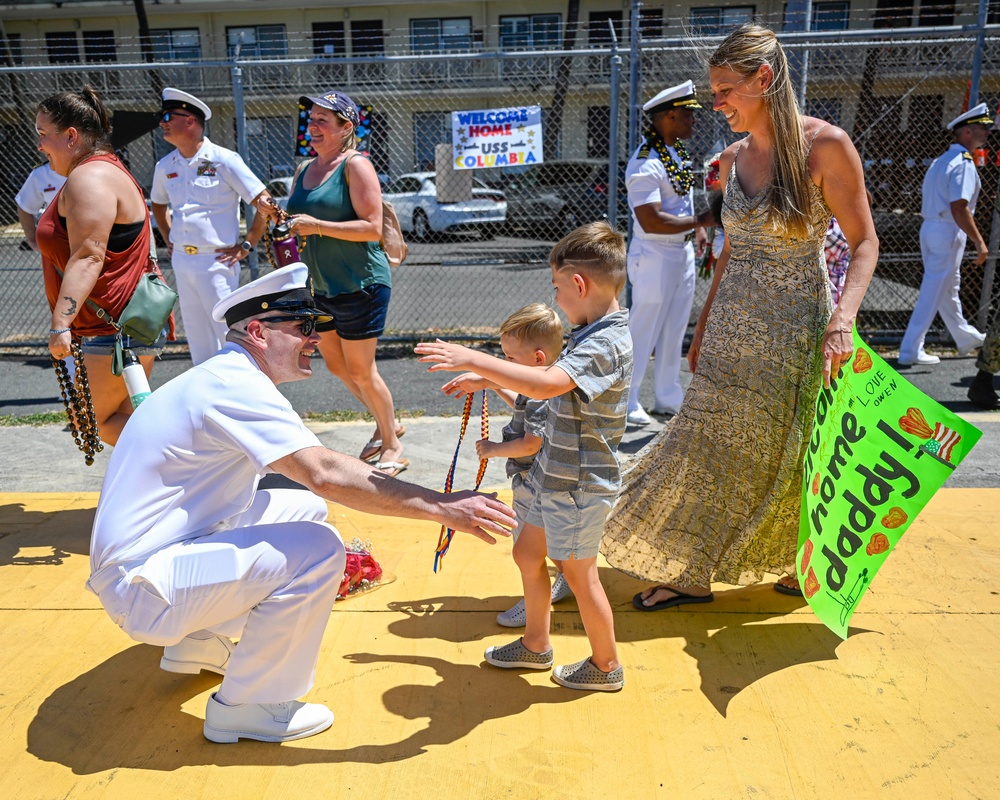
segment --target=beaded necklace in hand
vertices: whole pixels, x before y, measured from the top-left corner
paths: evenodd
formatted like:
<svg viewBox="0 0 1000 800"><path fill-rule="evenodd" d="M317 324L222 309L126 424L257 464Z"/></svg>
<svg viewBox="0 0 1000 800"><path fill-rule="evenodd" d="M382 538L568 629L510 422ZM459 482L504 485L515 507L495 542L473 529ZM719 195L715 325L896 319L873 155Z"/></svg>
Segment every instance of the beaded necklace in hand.
<svg viewBox="0 0 1000 800"><path fill-rule="evenodd" d="M687 195L693 185L694 177L690 157L682 140L676 140L673 146L683 166L678 166L670 151L668 146L654 127L650 126L644 131L648 147L655 151L663 164L673 188L681 196Z"/></svg>

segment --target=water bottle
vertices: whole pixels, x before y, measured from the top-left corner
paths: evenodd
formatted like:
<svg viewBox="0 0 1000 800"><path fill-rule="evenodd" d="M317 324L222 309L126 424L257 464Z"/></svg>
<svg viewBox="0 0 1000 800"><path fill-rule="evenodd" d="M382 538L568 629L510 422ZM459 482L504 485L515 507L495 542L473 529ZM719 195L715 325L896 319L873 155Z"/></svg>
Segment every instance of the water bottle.
<svg viewBox="0 0 1000 800"><path fill-rule="evenodd" d="M298 249L295 235L291 231L287 221L283 221L274 226L272 233L272 241L276 262L280 268L300 261Z"/></svg>
<svg viewBox="0 0 1000 800"><path fill-rule="evenodd" d="M152 393L143 367L132 349L126 347L123 351L124 368L122 373L133 409L137 408L143 400Z"/></svg>

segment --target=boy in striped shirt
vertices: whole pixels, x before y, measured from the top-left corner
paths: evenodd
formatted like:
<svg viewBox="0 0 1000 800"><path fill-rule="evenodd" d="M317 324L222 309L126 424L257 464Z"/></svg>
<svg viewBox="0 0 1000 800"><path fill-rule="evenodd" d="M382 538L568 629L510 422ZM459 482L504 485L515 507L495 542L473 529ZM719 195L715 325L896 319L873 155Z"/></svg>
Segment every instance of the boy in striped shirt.
<svg viewBox="0 0 1000 800"><path fill-rule="evenodd" d="M504 668L550 669L555 664L550 639L550 585L545 556L562 561L565 576L576 598L592 650L590 657L573 664L555 667L552 677L563 686L583 690L616 691L624 686L623 669L618 659L611 608L599 579L597 559L604 523L621 483L617 448L623 434L632 369L632 348L627 311L620 309L617 298L625 283L625 238L601 221L574 230L555 245L549 257L556 302L574 327L565 349L552 366L534 367L507 362L479 351L439 341L416 346L422 361L435 362L430 370L473 371L487 380L528 397L549 400L542 447L527 478L533 494L513 555L522 575L526 615L525 635L511 644L486 649L485 658L492 665ZM453 380L442 389L451 394Z"/></svg>

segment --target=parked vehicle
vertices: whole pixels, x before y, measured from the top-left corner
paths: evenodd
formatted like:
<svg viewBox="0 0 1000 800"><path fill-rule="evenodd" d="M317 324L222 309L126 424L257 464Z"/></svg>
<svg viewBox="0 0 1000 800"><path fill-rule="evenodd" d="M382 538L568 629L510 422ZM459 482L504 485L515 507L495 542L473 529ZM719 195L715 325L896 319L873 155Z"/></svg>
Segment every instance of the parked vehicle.
<svg viewBox="0 0 1000 800"><path fill-rule="evenodd" d="M384 199L393 205L403 231L412 233L417 240L426 240L436 233L452 233L477 230L484 238L491 238L505 222L508 206L504 193L490 188L477 178L472 178L472 196L469 200L442 204L437 200L435 174L431 172L406 173L390 183L383 193Z"/></svg>
<svg viewBox="0 0 1000 800"><path fill-rule="evenodd" d="M548 161L528 169L507 184L505 191L508 200L507 221L509 228L524 228L558 237L562 236L583 224L608 217L608 162L598 159L577 159ZM619 227L625 226L629 214L623 178L620 173L617 210Z"/></svg>
<svg viewBox="0 0 1000 800"><path fill-rule="evenodd" d="M286 176L273 179L266 185L265 189L271 196L279 207L286 211L287 207L288 197L290 193L293 179L292 176Z"/></svg>

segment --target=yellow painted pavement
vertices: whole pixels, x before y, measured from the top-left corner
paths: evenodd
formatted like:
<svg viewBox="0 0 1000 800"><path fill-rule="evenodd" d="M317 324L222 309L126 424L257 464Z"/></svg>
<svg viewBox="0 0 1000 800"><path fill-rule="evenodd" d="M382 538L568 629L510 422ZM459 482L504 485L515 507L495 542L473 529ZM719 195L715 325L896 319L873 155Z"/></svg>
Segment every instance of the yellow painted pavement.
<svg viewBox="0 0 1000 800"><path fill-rule="evenodd" d="M457 537L440 573L430 571L437 527L330 508L344 538L370 538L393 583L337 604L331 615L310 700L327 703L337 715L333 729L316 737L280 746L260 743L211 744L201 736L205 700L218 684L218 676L180 676L157 669L161 650L127 640L83 587L96 493L0 494L0 703L2 791L5 798L578 798L591 795L608 798L994 798L1000 796L1000 489L947 489L940 491L904 537L855 614L850 637L842 642L816 621L802 601L776 594L766 585L744 588L716 586L716 603L655 613L635 612L629 600L643 585L606 567L601 572L613 604L627 686L618 694L588 694L557 687L547 673L502 672L484 664L482 650L512 637L493 620L520 595L508 542L490 548L469 537ZM557 606L553 618L557 664L584 658L589 650L571 599Z"/></svg>

